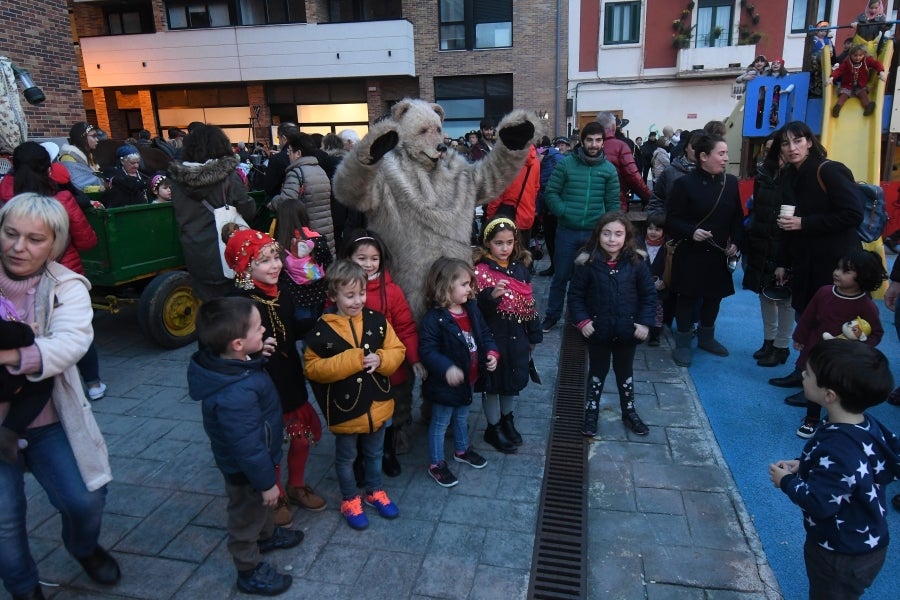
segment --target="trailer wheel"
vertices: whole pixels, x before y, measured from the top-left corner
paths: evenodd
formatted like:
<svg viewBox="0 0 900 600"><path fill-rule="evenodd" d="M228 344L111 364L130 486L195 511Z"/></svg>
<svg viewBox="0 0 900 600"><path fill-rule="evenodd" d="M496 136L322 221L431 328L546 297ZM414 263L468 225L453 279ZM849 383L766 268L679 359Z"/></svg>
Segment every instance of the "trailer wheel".
<svg viewBox="0 0 900 600"><path fill-rule="evenodd" d="M179 348L196 340L196 316L200 301L193 293L190 276L185 271L170 271L156 276L144 290L140 298L138 315L140 326L144 334L163 347L168 349Z"/></svg>

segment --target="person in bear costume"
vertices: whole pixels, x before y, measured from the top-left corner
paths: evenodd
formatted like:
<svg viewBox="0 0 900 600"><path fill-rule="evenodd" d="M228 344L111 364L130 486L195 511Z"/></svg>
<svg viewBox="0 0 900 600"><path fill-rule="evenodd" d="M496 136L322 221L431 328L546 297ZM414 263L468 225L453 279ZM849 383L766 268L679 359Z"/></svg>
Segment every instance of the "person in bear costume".
<svg viewBox="0 0 900 600"><path fill-rule="evenodd" d="M534 124L540 120L523 110L515 110L505 117L498 126L499 140L490 154L483 160L473 164L444 144L442 126L444 111L439 105L408 97L394 105L389 117L373 125L365 137L353 146L334 175L334 194L340 203L365 213L370 228L377 232L397 259L391 275L407 296L412 313L417 323L425 311L422 288L429 268L438 257L447 256L471 262L470 232L475 205L487 203L501 194L520 171L530 151L530 144L538 141Z"/></svg>

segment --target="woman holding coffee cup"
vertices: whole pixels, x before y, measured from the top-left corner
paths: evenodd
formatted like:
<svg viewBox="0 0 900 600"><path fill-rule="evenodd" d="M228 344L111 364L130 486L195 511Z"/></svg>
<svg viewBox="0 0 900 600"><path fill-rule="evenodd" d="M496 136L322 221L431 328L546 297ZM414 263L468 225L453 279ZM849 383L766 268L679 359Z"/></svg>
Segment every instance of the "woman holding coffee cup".
<svg viewBox="0 0 900 600"><path fill-rule="evenodd" d="M783 242L780 246L775 273L776 281L781 284L787 282L789 276L792 293L792 304L798 318L818 288L832 282L834 266L840 258L859 246L860 242L856 230L863 217L861 192L850 170L844 164L826 159L826 151L805 122L792 121L776 132L775 140L766 158L771 161L783 160L779 186L782 193L782 204L795 207L792 215L789 208L777 218L778 227L784 232ZM771 384L782 387L802 387L801 373L796 369L787 376L769 380Z"/></svg>
<svg viewBox="0 0 900 600"><path fill-rule="evenodd" d="M767 138L759 158L753 191L753 197L746 234L744 253L746 260L744 267L743 287L757 293L759 297L764 339L762 346L753 355L759 366L772 367L785 363L789 356L795 313L791 305L791 294L788 285L775 285L775 271L779 249L783 236L777 222L778 216L792 216L795 206L782 203L783 197L778 179L781 166L780 155L768 154L775 141L774 131Z"/></svg>

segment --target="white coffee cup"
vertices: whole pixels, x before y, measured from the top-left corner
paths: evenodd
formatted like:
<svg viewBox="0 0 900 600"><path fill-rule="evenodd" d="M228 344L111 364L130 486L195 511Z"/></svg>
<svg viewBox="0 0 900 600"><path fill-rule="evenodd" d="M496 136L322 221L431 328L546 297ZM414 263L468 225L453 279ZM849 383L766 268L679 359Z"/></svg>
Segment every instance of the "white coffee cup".
<svg viewBox="0 0 900 600"><path fill-rule="evenodd" d="M794 205L784 204L780 206L780 216L786 217L790 217L794 216L795 210L796 207Z"/></svg>

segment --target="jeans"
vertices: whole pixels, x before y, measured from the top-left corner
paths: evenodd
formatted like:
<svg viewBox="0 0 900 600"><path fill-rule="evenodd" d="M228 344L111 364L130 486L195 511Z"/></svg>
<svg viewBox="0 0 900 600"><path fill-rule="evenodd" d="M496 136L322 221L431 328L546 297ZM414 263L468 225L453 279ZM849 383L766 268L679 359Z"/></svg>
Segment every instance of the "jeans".
<svg viewBox="0 0 900 600"><path fill-rule="evenodd" d="M27 503L24 486L24 472L26 464L47 494L52 505L59 511L62 518L62 540L69 553L77 558L90 556L97 547L107 490L104 486L92 492L88 491L80 475L75 458L61 424L53 424L27 430L23 437L28 441L28 447L22 451L18 463L13 466L0 461L0 567L0 576L9 594L26 594L38 586L38 570L29 549L26 522Z"/></svg>
<svg viewBox="0 0 900 600"><path fill-rule="evenodd" d="M574 261L582 247L587 243L591 234L591 230L578 230L570 229L560 224L557 228L555 239L555 248L553 258L554 273L551 280L548 303L546 313L546 317L558 319L562 316L568 284L571 278L574 268Z"/></svg>
<svg viewBox="0 0 900 600"><path fill-rule="evenodd" d="M433 404L431 418L428 435L430 460L432 465L436 465L444 459L444 439L447 428L452 425L452 429L455 451L459 453L464 453L469 445L467 420L469 413L469 406L450 406Z"/></svg>
<svg viewBox="0 0 900 600"><path fill-rule="evenodd" d="M385 427L381 427L376 432L365 434L335 434L335 467L340 489L344 499L351 499L358 494L353 469L353 463L357 454L357 438L359 438L364 458L365 474L365 491L371 492L382 488L382 461Z"/></svg>

